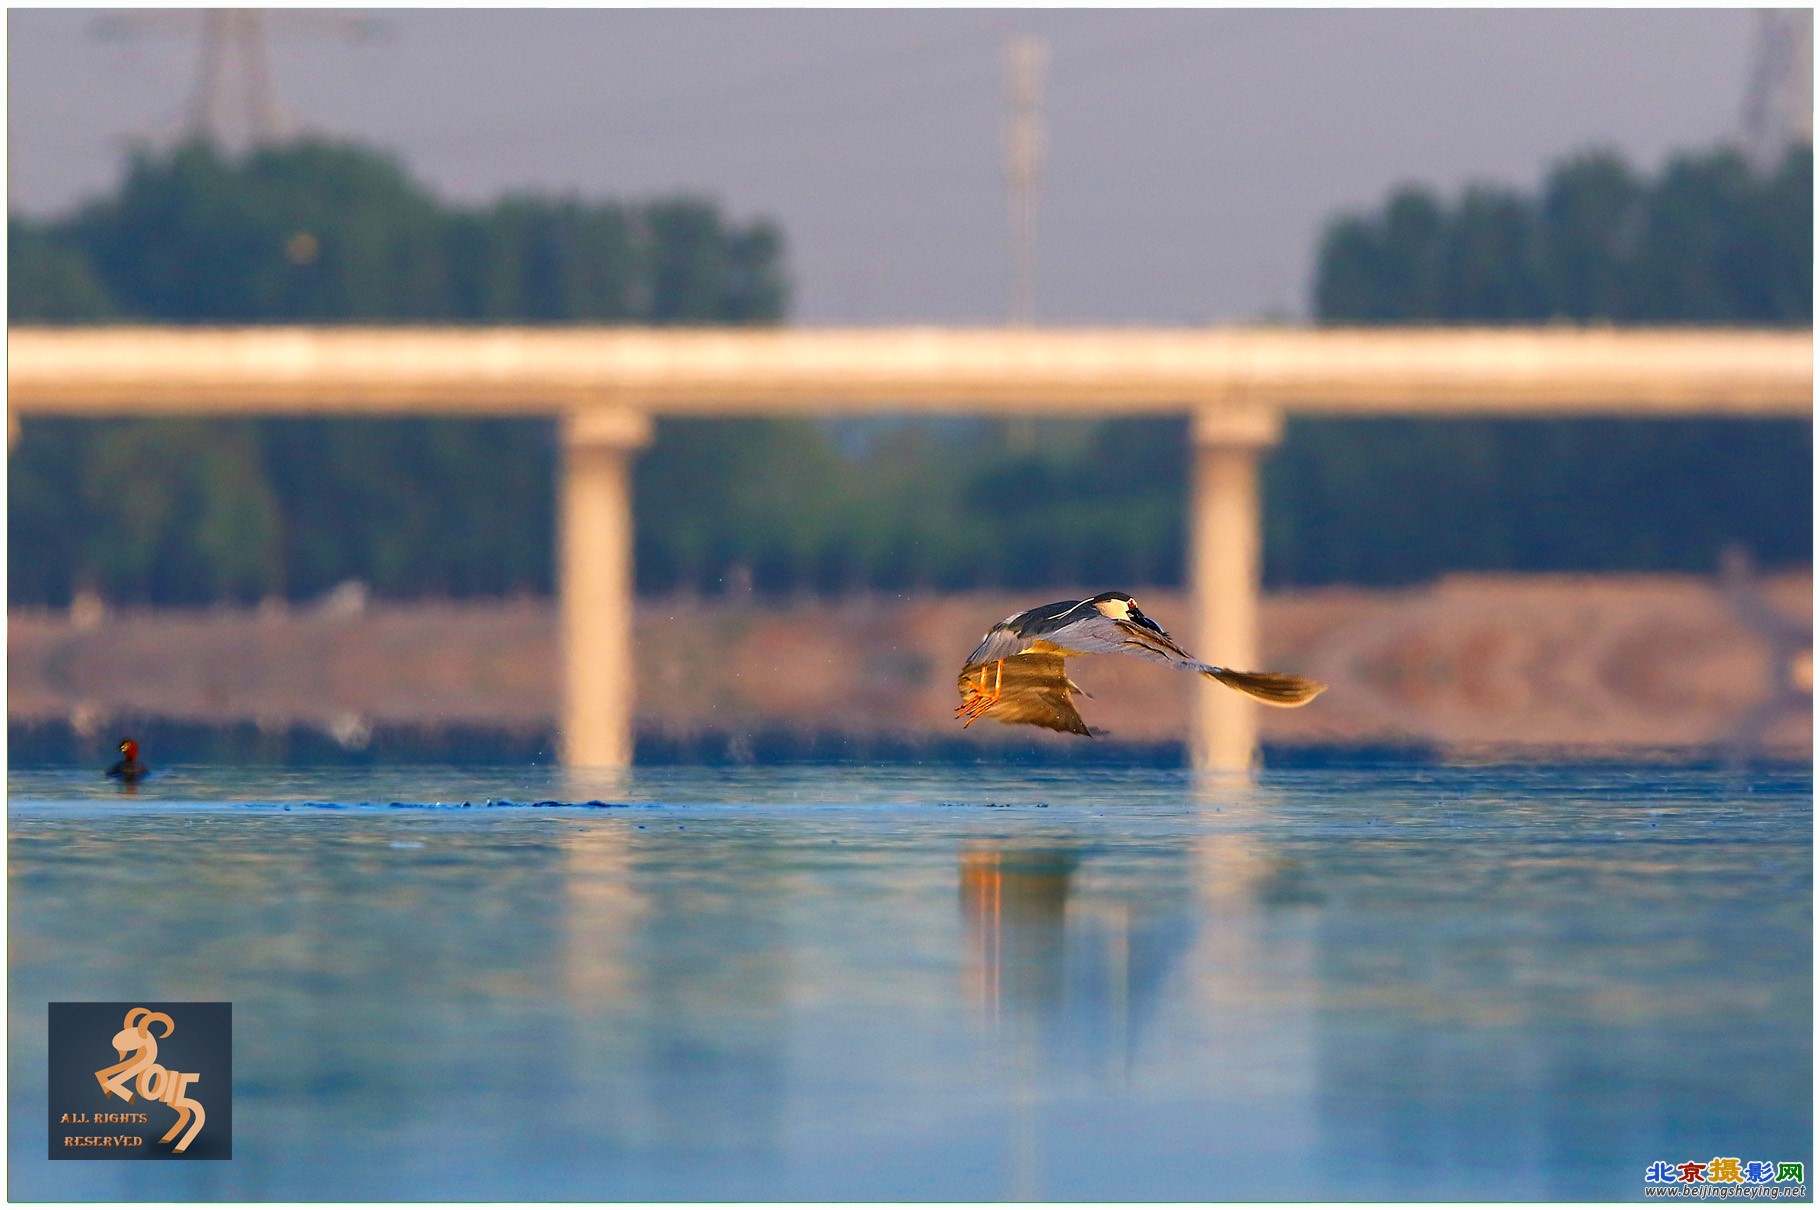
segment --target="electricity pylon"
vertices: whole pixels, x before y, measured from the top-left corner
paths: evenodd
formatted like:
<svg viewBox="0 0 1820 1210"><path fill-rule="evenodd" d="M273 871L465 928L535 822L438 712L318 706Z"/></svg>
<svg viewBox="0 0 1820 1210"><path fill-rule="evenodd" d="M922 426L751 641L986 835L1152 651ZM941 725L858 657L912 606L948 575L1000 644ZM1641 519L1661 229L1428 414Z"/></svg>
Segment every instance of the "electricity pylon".
<svg viewBox="0 0 1820 1210"><path fill-rule="evenodd" d="M1007 316L1010 326L1027 327L1035 323L1036 226L1037 194L1043 147L1041 120L1042 79L1048 56L1047 42L1037 35L1018 34L1008 37L1004 50L1004 69L1006 112L1004 162L1009 218L1009 283ZM1008 420L1006 431L1008 445L1015 451L1030 452L1038 442L1034 421L1021 417Z"/></svg>
<svg viewBox="0 0 1820 1210"><path fill-rule="evenodd" d="M1813 13L1812 9L1761 9L1757 15L1757 32L1742 119L1744 151L1751 163L1761 171L1772 170L1793 143L1811 141L1813 112Z"/></svg>
<svg viewBox="0 0 1820 1210"><path fill-rule="evenodd" d="M106 40L123 40L170 31L199 34L200 47L195 76L182 135L234 150L274 144L291 133L292 124L278 99L272 79L268 39L268 13L254 9L212 9L183 13L115 13L98 18L91 27L92 36ZM285 10L271 15L281 32L307 32L351 43L368 42L383 34L384 23L371 18L323 12Z"/></svg>
<svg viewBox="0 0 1820 1210"><path fill-rule="evenodd" d="M1047 42L1037 35L1021 34L1008 38L1004 53L1006 103L1005 164L1010 230L1010 283L1008 317L1012 325L1026 326L1035 322L1035 268L1037 191L1043 148L1041 120L1042 80L1048 56Z"/></svg>

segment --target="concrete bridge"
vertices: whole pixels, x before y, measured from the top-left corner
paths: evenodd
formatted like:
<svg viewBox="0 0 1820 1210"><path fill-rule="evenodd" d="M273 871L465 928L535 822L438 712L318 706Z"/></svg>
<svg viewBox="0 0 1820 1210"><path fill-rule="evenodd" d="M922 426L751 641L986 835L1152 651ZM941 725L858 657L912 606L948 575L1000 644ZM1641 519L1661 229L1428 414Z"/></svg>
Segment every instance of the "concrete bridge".
<svg viewBox="0 0 1820 1210"><path fill-rule="evenodd" d="M997 413L1087 416L1188 414L1193 451L1189 535L1191 617L1184 628L1198 655L1232 667L1255 663L1260 537L1257 462L1278 439L1284 414L1457 416L1803 416L1812 414L1812 337L1808 330L1548 328L1079 330L1003 329L237 328L13 328L9 348L9 438L19 439L21 417L293 414L559 416L564 430L558 569L565 660L564 757L573 766L622 767L631 761L632 458L650 439L652 415ZM1197 768L1246 769L1255 757L1255 706L1210 684L1200 687L1192 747Z"/></svg>

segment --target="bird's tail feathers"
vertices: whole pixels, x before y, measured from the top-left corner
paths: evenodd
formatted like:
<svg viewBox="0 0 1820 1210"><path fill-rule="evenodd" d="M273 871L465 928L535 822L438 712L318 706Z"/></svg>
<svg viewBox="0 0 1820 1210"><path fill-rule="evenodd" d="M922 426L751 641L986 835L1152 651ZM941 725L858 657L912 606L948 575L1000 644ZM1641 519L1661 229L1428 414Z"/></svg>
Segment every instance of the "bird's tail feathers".
<svg viewBox="0 0 1820 1210"><path fill-rule="evenodd" d="M1282 707L1293 707L1305 704L1327 688L1325 683L1313 679L1290 674L1259 672L1244 672L1216 667L1203 667L1203 674L1227 686L1247 694L1267 704Z"/></svg>

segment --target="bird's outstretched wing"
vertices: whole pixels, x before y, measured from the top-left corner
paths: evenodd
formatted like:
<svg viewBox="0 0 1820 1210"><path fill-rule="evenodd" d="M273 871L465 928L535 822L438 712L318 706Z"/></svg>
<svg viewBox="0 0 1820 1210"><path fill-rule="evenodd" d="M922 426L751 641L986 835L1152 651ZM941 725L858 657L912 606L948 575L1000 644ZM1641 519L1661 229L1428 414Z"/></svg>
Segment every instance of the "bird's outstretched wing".
<svg viewBox="0 0 1820 1210"><path fill-rule="evenodd" d="M1046 633L1056 626L1085 615L1102 616L1092 608L1092 598L1055 602L1015 614L995 624L983 637L979 645L965 662L969 665L985 663L1032 650L1062 654L1036 636Z"/></svg>
<svg viewBox="0 0 1820 1210"><path fill-rule="evenodd" d="M966 662L965 668L973 668L1019 655L1029 646L1029 640L1010 627L1009 621L996 625L988 631Z"/></svg>
<svg viewBox="0 0 1820 1210"><path fill-rule="evenodd" d="M968 726L977 718L989 717L1007 724L1028 724L1063 732L1090 736L1097 733L1086 725L1071 701L1072 694L1083 692L1067 678L1061 655L1032 653L1004 656L1002 669L996 656L989 662L966 665L956 683L963 699L957 714L966 717Z"/></svg>
<svg viewBox="0 0 1820 1210"><path fill-rule="evenodd" d="M1165 632L1147 619L1143 622L1113 619L1095 610L1085 610L1069 620L1065 627L1049 636L1055 643L1080 654L1127 654L1158 661L1195 671L1202 671L1209 667L1189 655Z"/></svg>
<svg viewBox="0 0 1820 1210"><path fill-rule="evenodd" d="M1325 690L1327 685L1311 678L1282 673L1240 671L1204 663L1188 654L1164 631L1149 620L1119 620L1096 613L1083 614L1079 620L1051 637L1072 652L1133 655L1201 674L1272 706L1290 707L1303 705Z"/></svg>

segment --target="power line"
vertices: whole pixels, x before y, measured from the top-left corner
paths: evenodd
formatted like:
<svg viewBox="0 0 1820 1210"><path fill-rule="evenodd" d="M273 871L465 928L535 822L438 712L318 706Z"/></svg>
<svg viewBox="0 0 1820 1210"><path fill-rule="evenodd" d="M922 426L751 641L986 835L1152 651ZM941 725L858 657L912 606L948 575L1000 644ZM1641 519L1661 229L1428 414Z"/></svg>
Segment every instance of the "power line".
<svg viewBox="0 0 1820 1210"><path fill-rule="evenodd" d="M677 139L696 134L745 143L754 124L799 133L816 125L839 126L867 118L866 106L893 105L900 97L935 86L929 65L946 74L970 70L967 58L952 54L957 47L977 40L978 32L971 29L884 48L869 55L827 57L723 84L639 97L637 109L604 114L580 113L572 106L551 114L525 113L507 122L484 125L466 122L458 132L415 131L414 140L446 149L484 146L508 138L516 144L545 147L596 143L601 137ZM894 77L890 72L907 68L911 73Z"/></svg>

